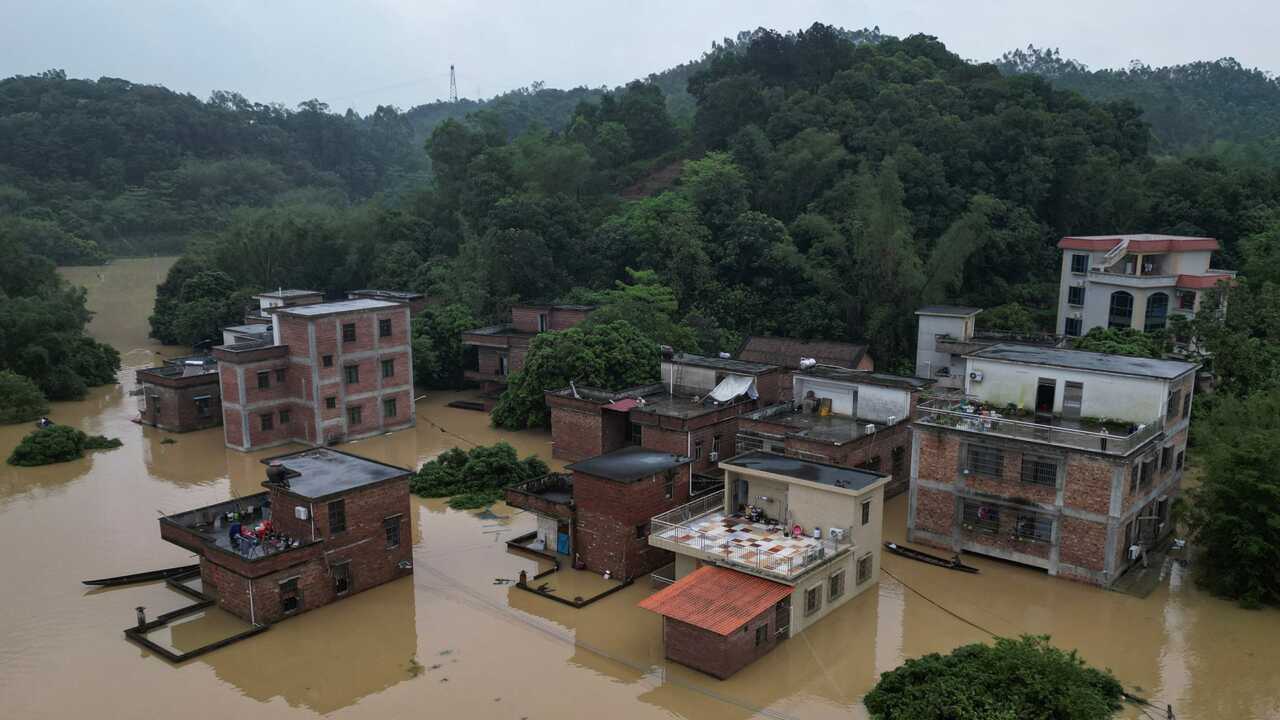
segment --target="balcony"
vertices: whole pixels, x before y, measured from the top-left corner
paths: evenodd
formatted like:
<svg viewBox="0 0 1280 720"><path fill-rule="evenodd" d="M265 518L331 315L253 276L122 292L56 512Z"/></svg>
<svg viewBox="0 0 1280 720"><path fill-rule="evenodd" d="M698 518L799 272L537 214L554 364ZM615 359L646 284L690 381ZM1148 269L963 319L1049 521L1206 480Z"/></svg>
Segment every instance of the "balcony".
<svg viewBox="0 0 1280 720"><path fill-rule="evenodd" d="M1033 442L1045 443L1082 450L1121 456L1128 455L1162 432L1161 422L1156 421L1143 425L1074 419L1052 416L1049 422L1038 422L1011 418L992 410L982 408L980 404L968 399L934 398L918 404L917 422L921 424Z"/></svg>
<svg viewBox="0 0 1280 720"><path fill-rule="evenodd" d="M724 511L724 491L720 491L652 518L649 540L651 545L776 579L792 582L818 565L854 547L851 539L819 539L801 535L787 536L781 526L751 521L739 515L727 515Z"/></svg>

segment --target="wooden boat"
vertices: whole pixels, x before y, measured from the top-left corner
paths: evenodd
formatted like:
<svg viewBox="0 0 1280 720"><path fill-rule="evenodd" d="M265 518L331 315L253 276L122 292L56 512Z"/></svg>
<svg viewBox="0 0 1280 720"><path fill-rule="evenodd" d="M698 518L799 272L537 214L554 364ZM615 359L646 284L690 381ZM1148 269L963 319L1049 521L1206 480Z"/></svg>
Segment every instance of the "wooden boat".
<svg viewBox="0 0 1280 720"><path fill-rule="evenodd" d="M132 584L164 579L200 570L198 564L187 565L106 578L81 581L85 585L106 587Z"/></svg>
<svg viewBox="0 0 1280 720"><path fill-rule="evenodd" d="M971 573L979 573L979 568L966 565L959 561L959 555L952 559L945 558L902 546L892 542L885 542L884 547L891 553L944 568Z"/></svg>

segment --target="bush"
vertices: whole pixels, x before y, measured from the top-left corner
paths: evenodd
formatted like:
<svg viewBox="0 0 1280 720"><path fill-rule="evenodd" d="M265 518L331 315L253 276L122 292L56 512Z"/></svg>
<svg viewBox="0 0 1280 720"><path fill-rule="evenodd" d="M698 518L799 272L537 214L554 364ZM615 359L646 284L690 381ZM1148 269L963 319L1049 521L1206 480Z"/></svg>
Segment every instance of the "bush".
<svg viewBox="0 0 1280 720"><path fill-rule="evenodd" d="M994 646L979 644L964 645L945 656L936 653L908 661L897 669L882 674L879 682L862 700L872 716L878 720L1094 720L1110 717L1122 707L1123 687L1109 672L1088 667L1073 651L1066 652L1050 645L1048 636L1024 636L1019 639L997 638Z"/></svg>
<svg viewBox="0 0 1280 720"><path fill-rule="evenodd" d="M99 435L89 436L77 429L63 425L56 425L39 429L27 435L13 451L8 460L9 464L20 466L36 466L70 461L83 457L85 450L115 448L122 444L120 440Z"/></svg>
<svg viewBox="0 0 1280 720"><path fill-rule="evenodd" d="M501 499L505 487L526 480L546 475L550 470L545 463L535 456L519 459L515 449L504 441L490 446L478 446L467 452L453 447L435 459L424 464L410 480L410 490L423 497L451 497L449 504L457 510L488 506Z"/></svg>
<svg viewBox="0 0 1280 720"><path fill-rule="evenodd" d="M49 405L37 385L26 377L10 371L0 371L0 424L8 424L36 420L48 412Z"/></svg>

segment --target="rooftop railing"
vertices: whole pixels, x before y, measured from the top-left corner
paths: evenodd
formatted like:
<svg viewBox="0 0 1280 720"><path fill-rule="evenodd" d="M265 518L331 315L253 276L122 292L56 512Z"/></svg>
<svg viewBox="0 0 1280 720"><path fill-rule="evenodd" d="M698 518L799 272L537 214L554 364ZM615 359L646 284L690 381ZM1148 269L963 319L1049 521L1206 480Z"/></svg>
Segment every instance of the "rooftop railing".
<svg viewBox="0 0 1280 720"><path fill-rule="evenodd" d="M965 431L1039 442L1116 455L1126 455L1135 450L1162 431L1161 423L1157 421L1120 430L1110 430L1104 425L1096 429L1087 429L1083 421L1053 416L1050 422L1036 422L1006 417L998 411L981 409L981 405L969 399L933 398L922 402L917 407L917 422Z"/></svg>

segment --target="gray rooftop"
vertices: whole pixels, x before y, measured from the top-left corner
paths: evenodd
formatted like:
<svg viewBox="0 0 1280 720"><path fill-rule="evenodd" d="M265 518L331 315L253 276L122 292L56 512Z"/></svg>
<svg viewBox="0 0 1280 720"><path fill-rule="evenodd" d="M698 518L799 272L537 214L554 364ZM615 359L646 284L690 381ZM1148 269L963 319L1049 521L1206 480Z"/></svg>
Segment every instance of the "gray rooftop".
<svg viewBox="0 0 1280 720"><path fill-rule="evenodd" d="M386 290L374 289L361 289L347 292L349 297L357 297L390 298L400 300L411 300L425 297L422 293L407 291Z"/></svg>
<svg viewBox="0 0 1280 720"><path fill-rule="evenodd" d="M877 431L886 428L885 424L851 416L834 414L825 416L796 410L791 402L780 403L746 414L745 418L752 420L780 425L786 428L788 435L833 445L842 445L866 436L866 429L869 424ZM741 427L740 434L751 434L750 430ZM902 422L907 418L901 418L896 422Z"/></svg>
<svg viewBox="0 0 1280 720"><path fill-rule="evenodd" d="M511 323L504 323L464 331L464 334L502 336L508 335L515 336L527 336L531 337L537 333L518 330Z"/></svg>
<svg viewBox="0 0 1280 720"><path fill-rule="evenodd" d="M263 335L270 335L273 330L272 324L252 323L250 324L233 325L224 327L222 330L240 334Z"/></svg>
<svg viewBox="0 0 1280 720"><path fill-rule="evenodd" d="M920 308L914 312L918 315L935 315L959 317L967 317L975 315L982 312L982 308L967 306L945 305L932 305Z"/></svg>
<svg viewBox="0 0 1280 720"><path fill-rule="evenodd" d="M566 466L569 471L629 483L690 463L689 458L646 448L632 446Z"/></svg>
<svg viewBox="0 0 1280 720"><path fill-rule="evenodd" d="M888 476L873 471L849 468L798 459L761 451L752 451L729 459L721 464L736 467L761 471L807 481L856 491L862 490Z"/></svg>
<svg viewBox="0 0 1280 720"><path fill-rule="evenodd" d="M294 306L273 309L275 313L299 316L318 316L348 312L396 308L402 308L401 304L372 299L360 298L333 302Z"/></svg>
<svg viewBox="0 0 1280 720"><path fill-rule="evenodd" d="M909 390L920 389L934 384L934 380L910 376L901 376L878 372L862 371L826 365L816 365L809 368L794 371L793 375L816 377L844 382L870 384L902 388Z"/></svg>
<svg viewBox="0 0 1280 720"><path fill-rule="evenodd" d="M323 293L319 291L298 289L282 289L280 290L262 293L252 296L256 298L269 298L282 299L322 295Z"/></svg>
<svg viewBox="0 0 1280 720"><path fill-rule="evenodd" d="M972 353L969 357L1027 364L1060 367L1088 371L1172 380L1198 368L1197 364L1179 361L1126 356L1078 350L1011 344L999 344Z"/></svg>
<svg viewBox="0 0 1280 720"><path fill-rule="evenodd" d="M327 448L318 448L292 454L264 459L263 464L280 464L290 471L288 492L311 499L317 499L409 474L411 470L375 461Z"/></svg>
<svg viewBox="0 0 1280 720"><path fill-rule="evenodd" d="M748 375L756 375L765 373L779 368L779 366L762 363L713 357L709 357L680 352L677 352L670 358L664 358L665 362L701 367L720 369L730 372Z"/></svg>

